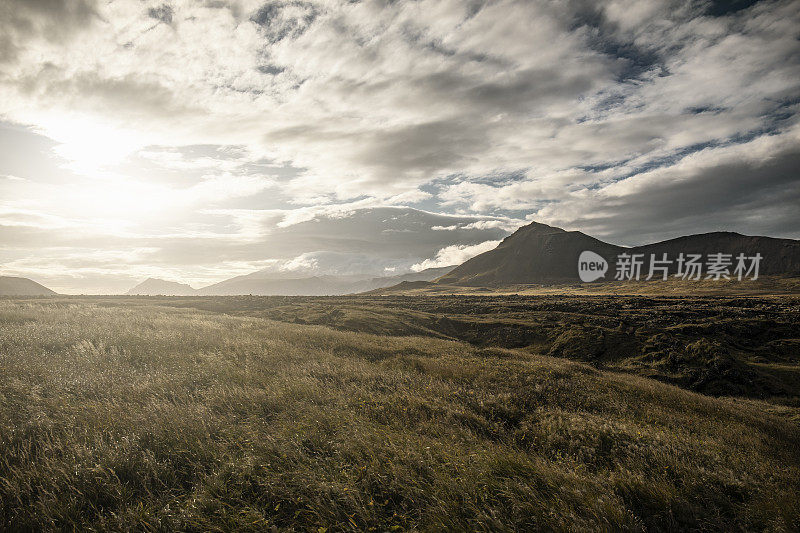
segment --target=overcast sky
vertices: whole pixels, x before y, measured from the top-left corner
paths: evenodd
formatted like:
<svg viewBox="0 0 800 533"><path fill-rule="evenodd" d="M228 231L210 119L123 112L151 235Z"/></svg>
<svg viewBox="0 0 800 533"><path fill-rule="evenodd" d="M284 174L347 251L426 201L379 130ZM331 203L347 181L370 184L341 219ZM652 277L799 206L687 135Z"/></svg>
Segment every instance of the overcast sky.
<svg viewBox="0 0 800 533"><path fill-rule="evenodd" d="M28 276L62 292L120 292L151 275L199 286L260 269L306 273L395 273L458 262L493 246L512 230L532 220L579 230L618 244L629 245L719 229L800 239L800 1L415 1L180 1L4 0L0 5L0 274Z"/></svg>

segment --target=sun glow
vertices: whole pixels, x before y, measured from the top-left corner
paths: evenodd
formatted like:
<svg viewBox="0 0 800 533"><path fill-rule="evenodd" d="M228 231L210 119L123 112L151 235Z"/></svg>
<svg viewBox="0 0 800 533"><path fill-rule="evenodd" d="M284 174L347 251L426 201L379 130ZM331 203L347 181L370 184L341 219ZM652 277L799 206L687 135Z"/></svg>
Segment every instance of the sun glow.
<svg viewBox="0 0 800 533"><path fill-rule="evenodd" d="M106 167L118 163L143 145L143 141L137 133L131 130L122 129L90 117L80 116L62 116L57 118L49 118L43 128L45 134L59 144L53 148L55 153L66 161L66 167L77 172L87 174L95 173Z"/></svg>
<svg viewBox="0 0 800 533"><path fill-rule="evenodd" d="M58 202L71 217L86 220L110 230L122 230L149 220L163 212L174 201L175 191L160 184L141 180L128 174L124 168L125 159L147 144L139 133L129 129L124 129L96 118L71 114L48 118L41 130L57 143L52 152L65 161L61 166L76 175L59 193Z"/></svg>

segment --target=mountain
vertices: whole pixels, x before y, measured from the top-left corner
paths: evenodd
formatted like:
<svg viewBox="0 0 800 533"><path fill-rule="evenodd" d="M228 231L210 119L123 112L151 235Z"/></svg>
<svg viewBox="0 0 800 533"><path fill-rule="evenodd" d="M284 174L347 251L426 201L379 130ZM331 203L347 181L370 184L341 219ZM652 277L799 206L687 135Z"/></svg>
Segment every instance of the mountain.
<svg viewBox="0 0 800 533"><path fill-rule="evenodd" d="M57 293L38 283L26 278L5 276L0 276L0 296L37 296L56 295Z"/></svg>
<svg viewBox="0 0 800 533"><path fill-rule="evenodd" d="M679 254L702 254L702 262L706 261L709 254L724 253L736 257L740 252L750 257L758 253L762 256L758 275L789 275L800 276L800 240L755 236L747 236L731 232L717 232L692 235L636 247L628 248L604 242L578 231L568 231L535 222L521 228L505 239L494 249L472 258L437 280L438 284L473 286L495 286L536 283L578 283L578 259L582 251L591 251L605 259L608 264L608 271L602 279L613 280L618 254L643 254L642 280L649 270L649 259L652 253L658 259L665 253L672 264L667 267L670 274L677 271L677 258Z"/></svg>
<svg viewBox="0 0 800 533"><path fill-rule="evenodd" d="M400 283L408 283L429 282L438 278L452 270L454 266L430 268L421 271L391 276L377 277L366 280L360 284L361 286L356 292L363 292L388 287Z"/></svg>
<svg viewBox="0 0 800 533"><path fill-rule="evenodd" d="M608 260L624 248L606 243L577 231L569 231L535 222L521 228L506 238L494 249L480 254L465 262L437 280L438 283L474 286L504 285L547 282L564 282L577 280L577 259L583 250L592 250Z"/></svg>
<svg viewBox="0 0 800 533"><path fill-rule="evenodd" d="M665 253L670 257L675 257L680 253L691 253L700 254L704 257L721 252L735 256L742 252L747 256L752 256L758 253L762 256L759 272L764 275L800 275L800 240L775 238L763 236L748 236L733 232L715 232L686 236L634 248L635 253L644 253L646 258L651 254L659 255Z"/></svg>
<svg viewBox="0 0 800 533"><path fill-rule="evenodd" d="M276 273L269 273L261 271L246 275L236 277L199 289L196 294L203 295L239 295L243 294L264 295L307 295L312 296L353 294L390 286L406 281L430 281L448 272L452 267L426 269L422 271L393 276L367 277L360 275L324 275L292 278L274 277Z"/></svg>
<svg viewBox="0 0 800 533"><path fill-rule="evenodd" d="M245 294L260 295L316 295L343 294L343 286L348 284L341 279L333 276L314 276L310 277L278 279L250 278L246 276L239 276L197 290L199 295L241 295Z"/></svg>
<svg viewBox="0 0 800 533"><path fill-rule="evenodd" d="M159 295L170 296L183 296L194 295L198 292L190 286L185 284L153 278L149 278L128 291L126 295L146 295L155 296Z"/></svg>

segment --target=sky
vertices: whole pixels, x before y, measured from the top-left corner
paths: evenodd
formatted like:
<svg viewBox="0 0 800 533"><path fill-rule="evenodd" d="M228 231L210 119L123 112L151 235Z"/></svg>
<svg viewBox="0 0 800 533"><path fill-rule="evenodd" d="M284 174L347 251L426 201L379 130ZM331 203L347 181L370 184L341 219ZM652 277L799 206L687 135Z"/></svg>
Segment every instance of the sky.
<svg viewBox="0 0 800 533"><path fill-rule="evenodd" d="M715 230L800 239L800 1L725 1L612 0L606 1L274 1L4 0L0 5L0 274L29 277L64 293L118 293L151 276L200 286L263 269L281 274L393 274L458 263L493 247L517 227L535 221L584 232L616 244L631 245Z"/></svg>

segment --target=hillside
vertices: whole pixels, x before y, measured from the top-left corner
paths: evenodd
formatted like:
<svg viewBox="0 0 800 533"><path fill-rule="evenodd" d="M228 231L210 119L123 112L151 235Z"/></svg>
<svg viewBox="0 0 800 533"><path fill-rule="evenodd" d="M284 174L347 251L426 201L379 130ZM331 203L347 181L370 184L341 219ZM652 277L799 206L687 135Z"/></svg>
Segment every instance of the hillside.
<svg viewBox="0 0 800 533"><path fill-rule="evenodd" d="M185 284L153 278L149 278L132 288L126 293L127 295L172 296L183 296L196 294L198 292L187 284Z"/></svg>
<svg viewBox="0 0 800 533"><path fill-rule="evenodd" d="M601 281L613 280L615 273L614 268L618 253L644 254L642 273L647 275L651 253L660 258L665 253L673 262L668 269L669 273L677 272L677 254L702 254L703 258L713 253L744 254L749 257L761 253L760 275L779 275L800 276L800 241L757 236L747 236L730 232L717 232L687 236L637 247L627 248L604 242L578 231L568 231L535 222L521 228L505 239L494 249L472 258L437 280L437 284L487 287L537 283L551 284L580 282L578 275L578 259L582 251L592 251L607 261L609 270Z"/></svg>
<svg viewBox="0 0 800 533"><path fill-rule="evenodd" d="M46 287L27 278L6 276L0 276L0 296L40 296L55 295L57 293Z"/></svg>
<svg viewBox="0 0 800 533"><path fill-rule="evenodd" d="M391 286L406 281L430 281L448 272L452 267L426 269L422 271L393 276L371 277L360 275L346 275L341 276L327 275L291 278L286 276L276 277L275 272L258 272L233 278L199 289L197 293L203 295L303 295L316 296L352 294Z"/></svg>

